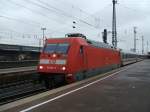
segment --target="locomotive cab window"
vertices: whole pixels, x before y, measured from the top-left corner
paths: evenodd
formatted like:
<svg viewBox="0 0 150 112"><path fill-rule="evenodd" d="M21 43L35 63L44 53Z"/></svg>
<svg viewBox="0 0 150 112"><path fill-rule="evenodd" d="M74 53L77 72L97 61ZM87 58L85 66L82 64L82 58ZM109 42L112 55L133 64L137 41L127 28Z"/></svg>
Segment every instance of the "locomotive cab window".
<svg viewBox="0 0 150 112"><path fill-rule="evenodd" d="M53 52L58 53L67 54L68 53L69 45L68 43L53 43L55 44L51 43L49 45L49 43L45 46L44 51L46 53L55 53Z"/></svg>

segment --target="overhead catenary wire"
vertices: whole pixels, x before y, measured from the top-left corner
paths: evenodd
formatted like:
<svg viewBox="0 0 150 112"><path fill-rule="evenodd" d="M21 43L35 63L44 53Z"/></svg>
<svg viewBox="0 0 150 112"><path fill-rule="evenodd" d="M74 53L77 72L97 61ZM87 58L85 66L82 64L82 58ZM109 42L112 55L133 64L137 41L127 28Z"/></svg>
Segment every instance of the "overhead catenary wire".
<svg viewBox="0 0 150 112"><path fill-rule="evenodd" d="M21 7L23 6L17 3L14 4L18 6L19 5ZM32 11L32 10L24 6L23 7L24 8L25 8L31 11ZM56 33L56 30L51 31L54 32L55 31ZM62 26L68 26L66 25L62 24L64 25ZM15 3L12 1L11 1L11 2ZM43 14L42 13L42 15L43 15Z"/></svg>
<svg viewBox="0 0 150 112"><path fill-rule="evenodd" d="M88 28L92 28L94 27L93 26L94 25L92 25L85 21L80 20L80 22L81 22L88 25L93 27L91 27ZM44 3L44 5L45 5L49 7L50 7L48 3L45 3L43 1L39 0L36 0L41 2L39 3ZM113 5L109 3L108 5L107 5L102 9L99 11L104 12L102 11L108 7L108 6ZM52 6L52 8L56 9L55 8L55 7ZM97 30L101 30L98 28L97 28ZM84 12L84 13L88 14L85 12ZM96 29L95 28L94 26L95 31ZM60 1L55 1L58 2ZM91 15L92 16L95 14ZM79 10L80 10L80 9L79 8ZM61 11L61 10L60 9L60 11ZM82 28L83 28L83 27L82 26ZM87 28L87 27L86 26L86 28ZM100 31L98 31L98 32L99 32Z"/></svg>
<svg viewBox="0 0 150 112"><path fill-rule="evenodd" d="M63 3L62 0L56 1L57 0L52 0L54 1L61 4L65 4L66 6L66 3L70 5L71 6L73 6L70 8L80 11L80 13L82 13L86 15L85 19L86 18L88 17L89 19L89 17L94 19L94 20L96 24L97 29L100 30L101 30L100 27L100 21L103 21L99 18L103 18L99 15L102 15L100 14L105 12L103 11L112 5L113 4L109 3L105 6L97 11L97 12L93 14L91 14L80 8L69 2L67 2L63 0ZM98 14L95 14L97 13L98 11ZM68 5L67 4L67 6L68 6Z"/></svg>
<svg viewBox="0 0 150 112"><path fill-rule="evenodd" d="M53 19L46 16L45 15L45 14L39 12L31 8L25 6L17 3L11 0L7 0L12 2L14 2L12 3L16 5L24 8L27 9L32 12L35 13L42 15L43 17L47 17L49 19ZM88 25L89 26L93 27L93 25L88 23L89 22L87 22L83 20L79 19L79 21L83 23ZM58 11L62 11L54 7L51 8L53 8L57 10ZM66 15L67 14L63 15L66 16ZM40 1L41 1L42 0L40 0ZM69 16L70 16L70 15L69 14ZM57 20L57 22L58 22L58 21ZM95 28L95 27L94 26L94 28Z"/></svg>
<svg viewBox="0 0 150 112"><path fill-rule="evenodd" d="M2 15L0 15L0 18L2 18L13 21L25 24L25 25L29 24L27 25L34 25L39 26L41 24L34 23L33 21L33 23L26 21L15 18Z"/></svg>
<svg viewBox="0 0 150 112"><path fill-rule="evenodd" d="M139 14L139 12L140 10L135 9L125 5L126 4L118 4L125 8L135 13ZM142 15L146 16L150 16L149 15L150 12L148 12L142 11Z"/></svg>
<svg viewBox="0 0 150 112"><path fill-rule="evenodd" d="M16 4L14 5L19 5L19 6L27 9L33 12L34 14L35 12L36 11L34 9L24 6L15 2L11 0L8 0L14 2ZM94 27L93 26L93 25L81 19L79 19L80 22L89 26L92 26L88 28L96 28ZM69 15L64 13L63 12L62 11L58 9L58 10L56 11L60 12L59 11L63 13L61 14L64 14L64 16ZM36 12L37 13L39 14L40 13L40 15L42 14L43 17L43 14L41 13L37 11ZM71 15L67 16L73 18L75 18L71 16ZM55 9L56 9L58 8L52 7ZM38 0L40 1L42 0Z"/></svg>
<svg viewBox="0 0 150 112"><path fill-rule="evenodd" d="M60 14L67 17L78 20L78 21L88 25L89 26L94 28L97 29L95 26L89 23L84 20L80 19L80 18L67 13L62 10L59 9L51 6L51 5L45 3L40 1L40 2L45 4L54 9L57 11L62 12ZM45 9L49 11L51 11L51 9L47 7L45 7L30 0L26 0L28 1L29 4L29 2L37 6ZM38 1L39 1L40 0L38 0Z"/></svg>
<svg viewBox="0 0 150 112"><path fill-rule="evenodd" d="M89 16L90 17L94 19L96 19L98 18L93 15L78 7L73 4L72 4L69 2L64 1L66 2L65 3L67 3L71 5L73 9L74 7L75 11L77 8L81 13L85 13L84 14ZM53 1L63 4L64 2L62 2L59 0L60 1L53 0Z"/></svg>
<svg viewBox="0 0 150 112"><path fill-rule="evenodd" d="M65 17L66 16L67 16L74 19L78 19L79 22L80 20L80 22L89 26L91 27L89 28L93 27L91 28L95 28L95 26L89 23L88 22L81 19L77 17L71 16L73 15L69 15L66 13L61 11L61 10L56 10L59 12L60 11L62 15L63 13ZM15 2L11 0L7 0L15 3L15 5L28 9L29 11L30 9L30 11L35 13L35 11L34 9L24 6ZM43 17L43 14L41 13L37 11L36 12L37 13L39 14L40 13L40 15L42 14ZM55 9L57 9L56 7ZM44 8L44 7L43 6L43 8ZM23 33L23 35L24 35L24 34ZM27 35L28 35L28 34L27 33Z"/></svg>
<svg viewBox="0 0 150 112"><path fill-rule="evenodd" d="M75 16L71 15L67 13L62 10L55 7L40 0L35 0L38 1L43 4L48 6L49 7L50 7L57 11L62 12L63 15L71 18L76 19L83 23L95 28L95 26L91 24L86 21Z"/></svg>
<svg viewBox="0 0 150 112"><path fill-rule="evenodd" d="M44 17L44 18L48 18L46 19L54 21L57 23L63 24L55 19L49 17L44 13L38 11L34 9L27 7L24 5L18 3L12 0L6 0L14 4L15 5L26 9L33 13L35 13Z"/></svg>
<svg viewBox="0 0 150 112"><path fill-rule="evenodd" d="M55 22L60 24L60 23L64 26L62 27L66 26L70 26L67 28L71 28L72 25L70 24L63 24L62 22L58 21L57 20L50 17L43 13L29 7L27 7L12 0L7 0L9 1L15 5L19 7L24 8L35 14L37 14L45 18L49 21L51 21L49 20L55 21ZM56 30L52 30L55 29L53 25L53 27L54 28L49 30L51 32L52 32ZM47 29L49 29L48 27ZM50 25L49 24L49 26L50 26ZM56 25L56 27L57 27L57 26Z"/></svg>
<svg viewBox="0 0 150 112"><path fill-rule="evenodd" d="M1 15L0 14L0 18L3 18L9 20L18 22L22 24L22 23L26 25L29 25L33 27L34 24L35 28L41 27L42 25L42 23L37 22L34 20L35 21L27 20L28 21L20 19L12 17ZM31 12L33 11L29 9L31 8L28 8L20 4L18 4L12 1L13 0L7 0L14 4L20 7L22 7L31 11ZM50 28L50 30L51 30L51 29Z"/></svg>
<svg viewBox="0 0 150 112"><path fill-rule="evenodd" d="M55 19L51 18L45 14L38 11L34 9L30 8L18 3L13 1L14 0L8 0L8 1L17 6L22 8L26 9L35 14L37 14L45 18L49 21L51 21L49 20L55 21L55 22L60 24L60 23L62 24L64 25L63 26L67 24L64 24L63 23L58 21ZM46 28L50 30L49 31L53 30L48 28ZM41 25L42 27L42 23L40 23ZM68 27L68 24L67 25Z"/></svg>

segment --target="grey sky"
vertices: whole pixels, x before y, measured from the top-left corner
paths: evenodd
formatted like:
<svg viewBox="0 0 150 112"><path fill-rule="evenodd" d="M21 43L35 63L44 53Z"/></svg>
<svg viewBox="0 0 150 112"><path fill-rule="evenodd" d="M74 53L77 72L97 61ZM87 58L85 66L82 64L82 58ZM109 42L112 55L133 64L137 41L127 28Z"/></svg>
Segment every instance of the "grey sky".
<svg viewBox="0 0 150 112"><path fill-rule="evenodd" d="M39 46L39 38L42 38L42 34L41 27L45 27L47 28L46 32L46 36L50 38L55 37L63 37L66 33L73 32L78 32L83 33L88 36L88 38L93 40L102 41L101 37L101 33L105 27L110 31L112 22L112 0L0 0L0 22L1 26L0 27L0 42L3 43L17 44L26 45L32 45ZM138 35L137 35L139 40L137 42L139 51L141 51L141 36L144 35L145 39L145 49L147 40L150 44L150 37L149 39L150 34L149 30L150 28L149 24L150 24L150 0L118 0L117 9L117 26L119 42L119 47L125 49L129 50L129 49L133 48L133 26L137 26ZM72 26L73 25L72 21L76 21L76 29L73 29ZM109 39L109 43L111 43L111 33L108 37Z"/></svg>

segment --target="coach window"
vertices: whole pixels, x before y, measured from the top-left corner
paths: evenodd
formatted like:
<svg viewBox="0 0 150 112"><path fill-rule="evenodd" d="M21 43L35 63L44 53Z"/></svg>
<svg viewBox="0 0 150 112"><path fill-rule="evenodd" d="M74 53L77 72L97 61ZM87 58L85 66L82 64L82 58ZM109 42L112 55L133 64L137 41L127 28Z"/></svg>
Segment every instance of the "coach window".
<svg viewBox="0 0 150 112"><path fill-rule="evenodd" d="M80 54L83 54L83 46L80 46Z"/></svg>

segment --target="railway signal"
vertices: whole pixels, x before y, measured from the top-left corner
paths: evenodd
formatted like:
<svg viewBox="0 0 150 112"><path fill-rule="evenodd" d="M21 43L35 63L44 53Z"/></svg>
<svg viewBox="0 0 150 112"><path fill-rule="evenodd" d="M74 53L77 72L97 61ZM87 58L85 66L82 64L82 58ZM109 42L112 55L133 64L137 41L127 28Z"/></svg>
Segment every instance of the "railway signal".
<svg viewBox="0 0 150 112"><path fill-rule="evenodd" d="M73 21L73 25L72 28L75 29L76 27L76 25L75 27L76 23L77 22Z"/></svg>
<svg viewBox="0 0 150 112"><path fill-rule="evenodd" d="M107 43L107 29L104 29L104 32L102 32L103 40L104 43Z"/></svg>

